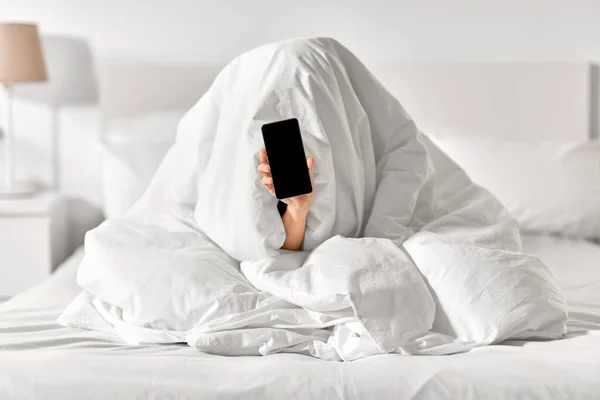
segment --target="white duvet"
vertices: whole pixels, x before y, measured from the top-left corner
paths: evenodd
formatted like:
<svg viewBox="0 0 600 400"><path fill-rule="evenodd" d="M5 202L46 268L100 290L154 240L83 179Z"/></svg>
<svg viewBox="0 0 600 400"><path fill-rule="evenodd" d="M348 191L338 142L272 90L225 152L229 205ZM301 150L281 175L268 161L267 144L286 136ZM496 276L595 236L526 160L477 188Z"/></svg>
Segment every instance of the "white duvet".
<svg viewBox="0 0 600 400"><path fill-rule="evenodd" d="M221 72L210 89L180 122L176 143L168 153L147 192L123 218L107 221L86 236L85 256L78 272L78 284L84 289L59 318L61 324L114 332L130 344L184 342L204 352L228 355L248 355L295 352L332 360L351 360L379 353L426 354L449 354L514 338L558 339L566 332L566 304L548 268L536 257L522 253L517 225L491 193L473 184L463 171L422 135L396 99L391 96L352 53L332 39L298 39L263 46L238 57ZM294 116L300 122L306 153L315 158L315 198L308 217L302 252L280 251L286 235L274 199L262 186L257 170L262 124Z"/></svg>

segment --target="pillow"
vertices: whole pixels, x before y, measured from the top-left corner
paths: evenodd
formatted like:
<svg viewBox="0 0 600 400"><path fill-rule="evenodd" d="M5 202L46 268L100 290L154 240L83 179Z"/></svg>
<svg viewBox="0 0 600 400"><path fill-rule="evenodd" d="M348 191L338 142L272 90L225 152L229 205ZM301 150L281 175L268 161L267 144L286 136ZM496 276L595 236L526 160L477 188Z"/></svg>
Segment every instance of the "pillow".
<svg viewBox="0 0 600 400"><path fill-rule="evenodd" d="M486 188L498 198L518 221L523 232L554 234L583 238L600 237L600 143L596 141L584 142L556 141L537 142L493 139L464 135L443 135L427 133L427 136L461 166L474 182Z"/></svg>
<svg viewBox="0 0 600 400"><path fill-rule="evenodd" d="M133 118L117 120L110 123L106 133L101 140L100 173L105 216L109 218L115 218L121 216L145 192L165 154L174 142L178 124L185 113L181 111L163 111L149 115L144 115Z"/></svg>

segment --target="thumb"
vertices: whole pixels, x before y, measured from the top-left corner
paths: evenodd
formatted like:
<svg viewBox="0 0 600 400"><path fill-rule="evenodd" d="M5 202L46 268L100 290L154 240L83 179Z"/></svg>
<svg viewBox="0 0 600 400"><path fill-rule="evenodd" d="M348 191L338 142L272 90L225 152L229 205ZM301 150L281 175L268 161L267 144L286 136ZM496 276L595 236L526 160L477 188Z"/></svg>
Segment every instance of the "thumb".
<svg viewBox="0 0 600 400"><path fill-rule="evenodd" d="M307 160L307 165L311 174L312 174L314 165L314 158L312 157L308 157Z"/></svg>
<svg viewBox="0 0 600 400"><path fill-rule="evenodd" d="M307 167L308 165L310 179L313 192L314 192L314 185L315 187L314 180L313 168L314 166L314 158L310 157L308 157L307 160Z"/></svg>

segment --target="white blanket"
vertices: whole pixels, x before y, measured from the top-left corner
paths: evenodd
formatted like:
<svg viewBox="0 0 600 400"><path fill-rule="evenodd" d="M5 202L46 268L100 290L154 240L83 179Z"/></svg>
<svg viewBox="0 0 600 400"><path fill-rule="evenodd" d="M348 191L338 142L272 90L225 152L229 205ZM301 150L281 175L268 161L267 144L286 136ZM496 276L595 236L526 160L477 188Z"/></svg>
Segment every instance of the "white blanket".
<svg viewBox="0 0 600 400"><path fill-rule="evenodd" d="M221 72L210 89L180 122L176 144L168 153L147 192L124 218L106 222L86 235L86 254L78 273L78 283L85 291L69 305L58 321L62 324L114 332L130 343L161 343L184 342L205 352L230 355L246 355L297 352L333 360L350 360L379 353L450 354L512 338L559 338L565 333L566 303L547 267L535 257L522 253L517 225L491 193L473 184L463 171L422 135L396 99L391 96L352 53L332 39L300 39L271 44L241 55ZM302 252L280 251L286 235L274 199L262 186L257 170L262 123L298 117L307 154L315 158L315 198L308 217Z"/></svg>

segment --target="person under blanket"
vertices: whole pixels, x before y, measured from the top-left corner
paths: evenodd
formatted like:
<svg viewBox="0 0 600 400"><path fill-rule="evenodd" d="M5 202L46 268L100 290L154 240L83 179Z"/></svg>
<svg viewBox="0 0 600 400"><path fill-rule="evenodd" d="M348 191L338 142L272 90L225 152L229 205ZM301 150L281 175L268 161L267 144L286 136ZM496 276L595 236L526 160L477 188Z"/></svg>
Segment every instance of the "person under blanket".
<svg viewBox="0 0 600 400"><path fill-rule="evenodd" d="M306 227L306 220L314 195L314 179L313 175L314 161L313 157L307 157L307 162L313 190L310 193L280 200L278 203L278 207L284 226L286 237L281 249L293 251L297 251L301 249ZM262 183L265 188L271 195L275 196L274 187L267 156L266 149L262 148L259 153L260 163L257 170L262 177Z"/></svg>
<svg viewBox="0 0 600 400"><path fill-rule="evenodd" d="M422 133L401 105L353 53L332 38L301 38L261 46L239 56L221 71L211 86L179 123L177 138L142 198L121 218L109 219L86 234L84 257L76 275L82 292L59 317L60 325L111 332L132 345L184 343L202 352L227 356L252 356L288 352L308 355L331 361L349 361L380 354L427 355L453 354L511 339L560 339L566 333L567 307L556 281L541 260L523 252L517 224L502 204L488 191L472 182L467 174ZM290 118L298 119L314 193L283 200L278 207L261 129L263 124Z"/></svg>

